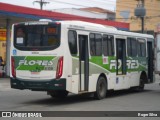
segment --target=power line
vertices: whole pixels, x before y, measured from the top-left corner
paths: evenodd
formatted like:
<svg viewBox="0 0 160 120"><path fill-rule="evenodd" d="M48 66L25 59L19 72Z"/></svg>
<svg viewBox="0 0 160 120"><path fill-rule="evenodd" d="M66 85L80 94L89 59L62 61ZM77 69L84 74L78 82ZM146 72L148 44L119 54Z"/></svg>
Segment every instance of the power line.
<svg viewBox="0 0 160 120"><path fill-rule="evenodd" d="M85 6L86 5L74 4L74 3L69 3L69 2L62 2L62 1L57 1L57 0L49 0L53 2L61 3L61 4L68 4L68 5L80 6L80 7L91 7L91 6ZM134 9L136 7L136 4L134 4L133 3L128 6L128 5L120 4L119 2L118 5L122 7L129 7L129 8L133 8ZM147 9L147 10L152 10L152 11L160 11L160 10L156 10L156 9ZM106 3L106 2L102 2L102 1L100 1L101 3ZM130 6L130 5L134 5L133 7ZM111 1L107 1L107 4L108 2L111 2ZM117 10L116 11L121 12L121 11ZM130 13L134 13L134 12L130 12ZM97 3L99 3L98 0ZM131 2L128 2L128 3L131 3ZM96 2L95 0L94 2ZM112 1L113 2L113 1ZM108 9L109 10L109 9ZM112 10L111 10L112 11Z"/></svg>
<svg viewBox="0 0 160 120"><path fill-rule="evenodd" d="M144 19L151 19L155 18L160 17L160 15L155 15L157 16L145 16ZM127 18L114 18L117 19L128 19L135 20L139 18L135 17L132 17L134 16Z"/></svg>
<svg viewBox="0 0 160 120"><path fill-rule="evenodd" d="M63 2L55 0L50 0L50 1L59 3L71 5L84 7L90 7L88 6L77 4L67 2Z"/></svg>
<svg viewBox="0 0 160 120"><path fill-rule="evenodd" d="M69 2L65 2L54 0L50 0L51 2L55 2L63 4L66 4L74 6L85 7L95 7L95 6L91 4L92 5L86 6L88 5L83 5L71 3ZM112 11L114 10L106 9ZM95 2L97 1L93 1L91 2ZM98 0L97 3L99 3ZM102 4L102 3L101 2L101 4ZM104 5L104 4L103 3L103 5ZM112 3L112 5L113 5L113 4ZM104 8L103 7L103 9L104 9Z"/></svg>
<svg viewBox="0 0 160 120"><path fill-rule="evenodd" d="M90 7L88 6L87 6L76 4L65 2L63 2L55 0L51 0L49 1L56 2L64 4L74 5L84 7ZM139 19L135 17L131 17L129 18L114 18L117 19L129 19L133 20L134 19ZM150 16L145 18L146 19L151 19L155 17L160 17L158 16ZM131 12L129 13L135 13L133 12L129 11ZM124 5L122 6L126 6L127 5ZM121 11L120 11L118 12L123 12ZM129 6L127 6L127 7L128 7ZM135 7L134 6L134 8L135 8ZM117 9L117 11L118 11L118 10ZM124 10L124 12L125 12L125 11ZM127 12L127 11L126 10L126 12ZM63 16L63 18L64 18L64 17ZM65 16L65 18L66 18L66 17Z"/></svg>
<svg viewBox="0 0 160 120"><path fill-rule="evenodd" d="M91 7L91 6L85 6L86 5L74 4L74 3L69 3L69 2L62 2L62 1L57 1L57 0L50 0L51 2L57 2L57 3L61 3L61 4L68 4L68 5L80 6L80 7ZM133 8L134 9L135 7L129 7L129 6L123 4L123 5L120 5L120 6L125 6L125 7ZM115 10L119 12L125 12L125 11ZM130 13L134 13L134 12L131 12L133 10L129 11ZM152 10L152 11L149 12L153 12L153 9L149 9L149 10ZM105 3L105 2L101 1L101 3ZM155 10L155 11L159 11L159 10ZM121 18L121 19L125 19L125 18ZM131 2L128 2L128 3L131 3ZM39 0L38 2L40 2ZM44 2L43 0L42 2ZM109 1L110 3L111 1ZM95 1L96 2L96 1ZM112 1L113 2L113 1ZM45 2L46 3L46 2ZM120 3L119 3L120 4ZM132 4L133 5L133 4ZM135 5L136 5L136 4ZM148 10L148 9L147 9Z"/></svg>
<svg viewBox="0 0 160 120"><path fill-rule="evenodd" d="M136 7L133 7L129 5L130 6L126 5L120 5L118 6L124 7L133 8L134 9ZM156 11L160 11L160 10L156 9L146 9L149 10Z"/></svg>

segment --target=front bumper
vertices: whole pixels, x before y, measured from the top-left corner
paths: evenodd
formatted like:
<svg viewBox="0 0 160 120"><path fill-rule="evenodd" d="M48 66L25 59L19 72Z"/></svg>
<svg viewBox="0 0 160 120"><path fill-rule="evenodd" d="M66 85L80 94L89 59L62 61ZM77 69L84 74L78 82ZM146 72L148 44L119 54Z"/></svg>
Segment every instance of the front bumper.
<svg viewBox="0 0 160 120"><path fill-rule="evenodd" d="M45 80L37 81L27 80L15 78L10 78L11 89L12 88L17 89L21 89L21 90L25 89L29 89L35 91L41 91L56 90L66 90L66 80L67 79L63 78L56 80L58 79L52 79L47 81Z"/></svg>

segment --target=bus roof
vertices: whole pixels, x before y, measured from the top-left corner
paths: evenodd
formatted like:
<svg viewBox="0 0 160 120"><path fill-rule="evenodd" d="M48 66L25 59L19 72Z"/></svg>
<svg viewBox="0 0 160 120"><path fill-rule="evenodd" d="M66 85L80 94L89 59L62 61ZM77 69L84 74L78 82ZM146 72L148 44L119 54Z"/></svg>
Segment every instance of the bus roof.
<svg viewBox="0 0 160 120"><path fill-rule="evenodd" d="M141 37L139 38L143 37L150 38L154 38L153 35L138 33L126 31L118 30L114 27L110 26L107 26L99 24L92 23L80 21L70 20L72 21L58 21L61 22L63 24L74 25L77 27L79 26L79 27L81 26L86 28L84 29L90 29L88 30L92 29L97 31L99 30L103 32L107 32L112 34L112 33L120 35L125 35L130 36Z"/></svg>
<svg viewBox="0 0 160 120"><path fill-rule="evenodd" d="M73 26L73 24L81 26L90 27L95 27L106 28L110 29L117 30L115 27L111 26L104 25L100 24L93 23L81 21L76 21L78 20L74 21L76 20L71 20L69 21L59 21L62 23L68 24L72 24Z"/></svg>

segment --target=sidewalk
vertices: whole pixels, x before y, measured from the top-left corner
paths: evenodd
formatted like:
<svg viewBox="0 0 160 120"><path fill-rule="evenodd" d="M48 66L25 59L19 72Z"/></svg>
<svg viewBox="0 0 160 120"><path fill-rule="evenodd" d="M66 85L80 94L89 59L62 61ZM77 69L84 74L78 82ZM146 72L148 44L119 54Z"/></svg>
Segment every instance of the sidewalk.
<svg viewBox="0 0 160 120"><path fill-rule="evenodd" d="M10 83L10 78L0 78L0 92L3 91L10 91L11 90Z"/></svg>
<svg viewBox="0 0 160 120"><path fill-rule="evenodd" d="M6 77L5 76L5 67L4 69L1 65L0 68L0 78Z"/></svg>
<svg viewBox="0 0 160 120"><path fill-rule="evenodd" d="M160 75L158 74L156 74L155 77L155 83L160 83Z"/></svg>

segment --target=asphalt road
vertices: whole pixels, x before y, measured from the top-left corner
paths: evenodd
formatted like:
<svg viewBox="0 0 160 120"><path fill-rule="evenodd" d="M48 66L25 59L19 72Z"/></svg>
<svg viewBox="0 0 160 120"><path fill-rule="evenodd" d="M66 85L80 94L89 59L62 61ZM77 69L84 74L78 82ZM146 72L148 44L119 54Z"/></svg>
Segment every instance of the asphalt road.
<svg viewBox="0 0 160 120"><path fill-rule="evenodd" d="M96 100L91 96L93 95L87 96L89 95L70 95L66 98L61 100L57 99L54 99L47 95L46 92L38 92L27 90L21 90L11 89L10 86L9 79L5 78L0 78L0 111L160 111L160 87L158 83L149 84L145 86L145 90L142 92L133 92L125 90L121 91L113 92L109 92L106 98L102 100ZM148 120L152 119L155 120L160 118L147 118ZM71 118L64 118L68 120ZM107 119L111 119L110 117L108 118L107 116ZM122 120L126 119L128 118L122 118L124 119ZM102 118L100 119L104 119L106 118ZM119 118L115 118L113 119L117 119ZM129 119L133 119L135 118L131 118Z"/></svg>

